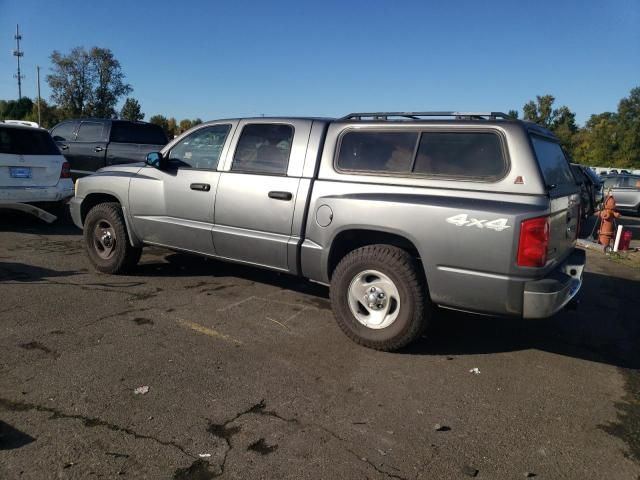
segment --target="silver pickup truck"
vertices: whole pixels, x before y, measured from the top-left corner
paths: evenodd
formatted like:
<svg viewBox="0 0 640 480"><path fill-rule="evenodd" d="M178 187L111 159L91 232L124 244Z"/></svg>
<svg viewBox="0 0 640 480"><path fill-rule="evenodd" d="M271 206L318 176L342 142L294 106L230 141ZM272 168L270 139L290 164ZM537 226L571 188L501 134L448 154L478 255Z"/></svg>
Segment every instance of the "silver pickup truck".
<svg viewBox="0 0 640 480"><path fill-rule="evenodd" d="M114 274L128 271L138 262L144 245L155 245L284 272L330 286L330 297L338 325L356 343L380 350L396 350L419 338L439 306L477 313L538 319L553 315L574 297L581 286L585 255L575 247L579 221L579 189L557 139L547 129L497 113L423 112L354 113L343 118L255 118L218 120L199 125L168 144L161 152L148 154L146 163L103 168L97 174L78 180L70 211L76 225L83 229L88 259L98 271Z"/></svg>

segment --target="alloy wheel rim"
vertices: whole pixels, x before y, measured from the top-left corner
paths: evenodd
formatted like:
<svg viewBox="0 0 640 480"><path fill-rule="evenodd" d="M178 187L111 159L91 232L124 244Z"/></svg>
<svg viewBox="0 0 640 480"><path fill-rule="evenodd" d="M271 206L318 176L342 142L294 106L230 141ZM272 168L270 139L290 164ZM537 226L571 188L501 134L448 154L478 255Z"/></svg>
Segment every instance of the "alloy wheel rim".
<svg viewBox="0 0 640 480"><path fill-rule="evenodd" d="M355 275L350 283L347 294L349 307L356 320L366 327L377 330L385 328L394 323L398 316L400 309L400 297L398 289L393 281L385 274L376 270L366 270Z"/></svg>
<svg viewBox="0 0 640 480"><path fill-rule="evenodd" d="M93 233L93 237L94 249L99 257L106 260L110 259L114 255L116 247L116 234L112 225L106 220L102 219L96 223Z"/></svg>

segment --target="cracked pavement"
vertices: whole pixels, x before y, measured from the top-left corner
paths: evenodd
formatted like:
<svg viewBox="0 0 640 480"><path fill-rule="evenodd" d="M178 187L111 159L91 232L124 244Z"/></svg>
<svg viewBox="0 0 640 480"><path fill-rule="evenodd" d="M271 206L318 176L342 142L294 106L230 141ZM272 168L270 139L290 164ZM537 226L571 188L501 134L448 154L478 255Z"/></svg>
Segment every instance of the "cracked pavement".
<svg viewBox="0 0 640 480"><path fill-rule="evenodd" d="M146 249L138 268L129 276L109 276L92 272L83 254L80 232L68 224L45 225L27 217L0 212L0 479L84 478L213 479L273 478L420 479L490 478L591 479L609 478L637 480L640 472L628 426L630 420L629 385L640 367L639 341L640 273L590 253L581 308L541 322L486 318L441 311L426 339L410 349L396 354L376 352L353 345L333 323L326 288L282 275L155 248ZM136 395L134 388L148 385L149 393Z"/></svg>

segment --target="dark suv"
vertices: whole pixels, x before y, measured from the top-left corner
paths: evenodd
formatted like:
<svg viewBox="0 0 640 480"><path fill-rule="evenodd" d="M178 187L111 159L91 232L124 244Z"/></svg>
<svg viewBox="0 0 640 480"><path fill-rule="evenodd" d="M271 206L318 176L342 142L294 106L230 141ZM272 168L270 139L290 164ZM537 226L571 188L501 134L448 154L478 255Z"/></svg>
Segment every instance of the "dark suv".
<svg viewBox="0 0 640 480"><path fill-rule="evenodd" d="M85 118L87 119L67 120L55 126L51 131L51 135L71 166L71 172L74 178L91 174L104 166L144 161L147 153L159 150L168 142L167 136L161 127L150 123L120 120Z"/></svg>

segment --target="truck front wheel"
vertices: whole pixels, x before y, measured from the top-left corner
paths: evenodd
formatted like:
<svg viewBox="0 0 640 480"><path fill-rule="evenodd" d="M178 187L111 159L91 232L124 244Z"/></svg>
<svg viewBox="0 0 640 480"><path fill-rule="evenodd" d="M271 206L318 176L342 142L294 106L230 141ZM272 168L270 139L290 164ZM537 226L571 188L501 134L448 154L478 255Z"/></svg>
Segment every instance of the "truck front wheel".
<svg viewBox="0 0 640 480"><path fill-rule="evenodd" d="M333 310L338 324L347 336L357 343L372 348L385 351L398 350L419 338L425 329L431 305L426 292L426 286L417 267L415 258L402 249L388 245L370 245L355 250L346 255L340 262L333 273L330 293Z"/></svg>
<svg viewBox="0 0 640 480"><path fill-rule="evenodd" d="M97 204L88 213L85 220L83 233L85 246L89 260L96 270L104 273L115 274L124 273L136 265L140 258L142 249L134 247L129 243L125 223L120 205L114 202Z"/></svg>

